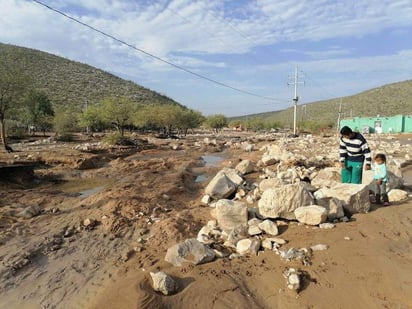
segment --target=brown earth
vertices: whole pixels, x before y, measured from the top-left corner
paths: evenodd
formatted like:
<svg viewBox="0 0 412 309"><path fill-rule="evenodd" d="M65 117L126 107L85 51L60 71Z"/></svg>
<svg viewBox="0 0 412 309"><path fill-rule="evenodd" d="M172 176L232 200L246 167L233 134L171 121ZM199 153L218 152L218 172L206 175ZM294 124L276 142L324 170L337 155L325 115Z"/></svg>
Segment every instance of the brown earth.
<svg viewBox="0 0 412 309"><path fill-rule="evenodd" d="M281 227L279 236L287 240L286 248L298 248L327 243L329 250L314 252L309 265L281 260L274 252L265 252L256 256L233 259L223 258L204 265L175 267L164 261L166 250L175 243L196 235L200 228L211 219L210 208L200 205L200 199L207 181L197 182L197 176L210 177L222 166L234 166L241 159L250 158L256 160L262 155L260 151L247 153L239 149L225 149L223 139L215 146L195 147L196 136L179 141L179 150L171 150L168 141L157 140L149 147L122 149L92 153L73 150L74 144L43 145L19 144L13 146L18 152L9 154L0 153L0 163L34 164L34 176L2 179L0 188L0 308L412 308L412 202L385 207L378 207L369 213L353 215L350 222L337 224L334 229L326 230L287 222ZM174 296L162 296L152 290L149 272L160 270L172 275L179 283L180 289ZM303 289L297 294L288 290L282 272L290 266L300 270L305 278ZM201 156L211 154L223 158L219 166L203 166Z"/></svg>

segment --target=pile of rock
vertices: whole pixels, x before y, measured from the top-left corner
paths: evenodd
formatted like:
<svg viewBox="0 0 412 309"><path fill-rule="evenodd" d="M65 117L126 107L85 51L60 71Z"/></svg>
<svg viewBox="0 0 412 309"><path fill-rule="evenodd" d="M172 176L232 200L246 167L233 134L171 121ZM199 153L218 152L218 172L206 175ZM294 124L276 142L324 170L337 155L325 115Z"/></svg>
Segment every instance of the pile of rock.
<svg viewBox="0 0 412 309"><path fill-rule="evenodd" d="M299 260L305 265L310 265L310 259L313 251L326 250L329 246L321 244L308 248L281 248L287 241L277 237L279 224L288 224L288 220L295 220L302 224L324 228L333 228L336 223L349 221L352 214L359 213L366 213L370 210L369 187L373 180L370 175L366 175L364 184L340 184L340 168L334 166L336 162L336 152L331 151L332 145L336 151L336 143L322 143L322 148L311 138L300 140L293 140L292 144L286 138L276 144L268 144L261 148L264 153L257 163L244 159L234 168L225 168L218 172L205 188L205 194L202 199L202 203L211 207L212 220L200 230L196 239L189 239L168 249L165 260L179 267L183 261L199 264L211 261L217 257L226 257L233 258L243 255L256 255L261 250L272 250L285 260ZM401 198L407 198L407 192L398 189L402 186L402 179L391 172L390 193ZM285 274L290 288L296 290L300 289L299 270L289 269ZM310 158L304 156L303 152L296 154L289 149L297 146L302 149L310 149L316 147L326 152ZM260 172L260 183L250 183L247 179L247 173Z"/></svg>

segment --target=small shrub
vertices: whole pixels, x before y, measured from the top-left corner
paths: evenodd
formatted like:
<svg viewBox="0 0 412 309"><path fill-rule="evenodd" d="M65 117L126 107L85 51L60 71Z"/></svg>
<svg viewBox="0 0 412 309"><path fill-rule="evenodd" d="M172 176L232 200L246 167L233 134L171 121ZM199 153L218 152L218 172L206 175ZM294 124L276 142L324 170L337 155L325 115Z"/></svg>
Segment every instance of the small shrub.
<svg viewBox="0 0 412 309"><path fill-rule="evenodd" d="M129 146L134 145L133 141L130 139L124 136L122 136L119 134L114 134L112 135L108 135L103 138L102 141L107 144L110 145Z"/></svg>
<svg viewBox="0 0 412 309"><path fill-rule="evenodd" d="M64 133L62 134L57 137L57 141L66 142L72 142L74 139L74 135L70 133Z"/></svg>

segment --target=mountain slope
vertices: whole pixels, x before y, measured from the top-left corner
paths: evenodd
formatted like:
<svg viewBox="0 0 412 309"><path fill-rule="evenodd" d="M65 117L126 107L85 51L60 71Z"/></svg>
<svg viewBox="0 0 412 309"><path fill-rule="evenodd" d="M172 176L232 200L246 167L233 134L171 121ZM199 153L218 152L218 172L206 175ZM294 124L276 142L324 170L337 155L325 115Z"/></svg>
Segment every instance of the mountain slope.
<svg viewBox="0 0 412 309"><path fill-rule="evenodd" d="M412 80L409 80L386 85L362 92L358 94L342 98L342 118L346 117L357 116L361 117L381 115L382 116L391 116L399 114L412 114ZM337 121L339 109L340 98L315 102L303 105L298 105L297 114L297 121L312 121L329 123L334 125ZM266 121L277 122L286 125L293 125L293 107L284 110L238 117L236 119L255 117Z"/></svg>
<svg viewBox="0 0 412 309"><path fill-rule="evenodd" d="M114 75L88 65L73 61L44 52L32 49L5 44L0 43L0 55L4 59L8 59L8 55L13 55L13 58L17 58L24 63L26 69L26 73L34 84L35 88L44 90L48 95L53 105L58 106L74 105L78 107L84 107L86 102L93 103L109 96L125 96L129 97L134 101L141 104L179 104L172 99L129 81L124 80Z"/></svg>

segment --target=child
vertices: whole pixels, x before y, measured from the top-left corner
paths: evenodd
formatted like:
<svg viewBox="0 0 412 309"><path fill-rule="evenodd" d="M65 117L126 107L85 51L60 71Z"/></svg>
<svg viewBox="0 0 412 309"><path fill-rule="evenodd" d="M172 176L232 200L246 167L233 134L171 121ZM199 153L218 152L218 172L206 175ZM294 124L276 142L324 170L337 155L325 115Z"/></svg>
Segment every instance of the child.
<svg viewBox="0 0 412 309"><path fill-rule="evenodd" d="M386 165L386 156L380 153L375 156L373 170L374 172L375 190L374 189L376 201L375 199L375 204L381 204L381 197L385 207L390 205L386 191L386 185L388 181Z"/></svg>

